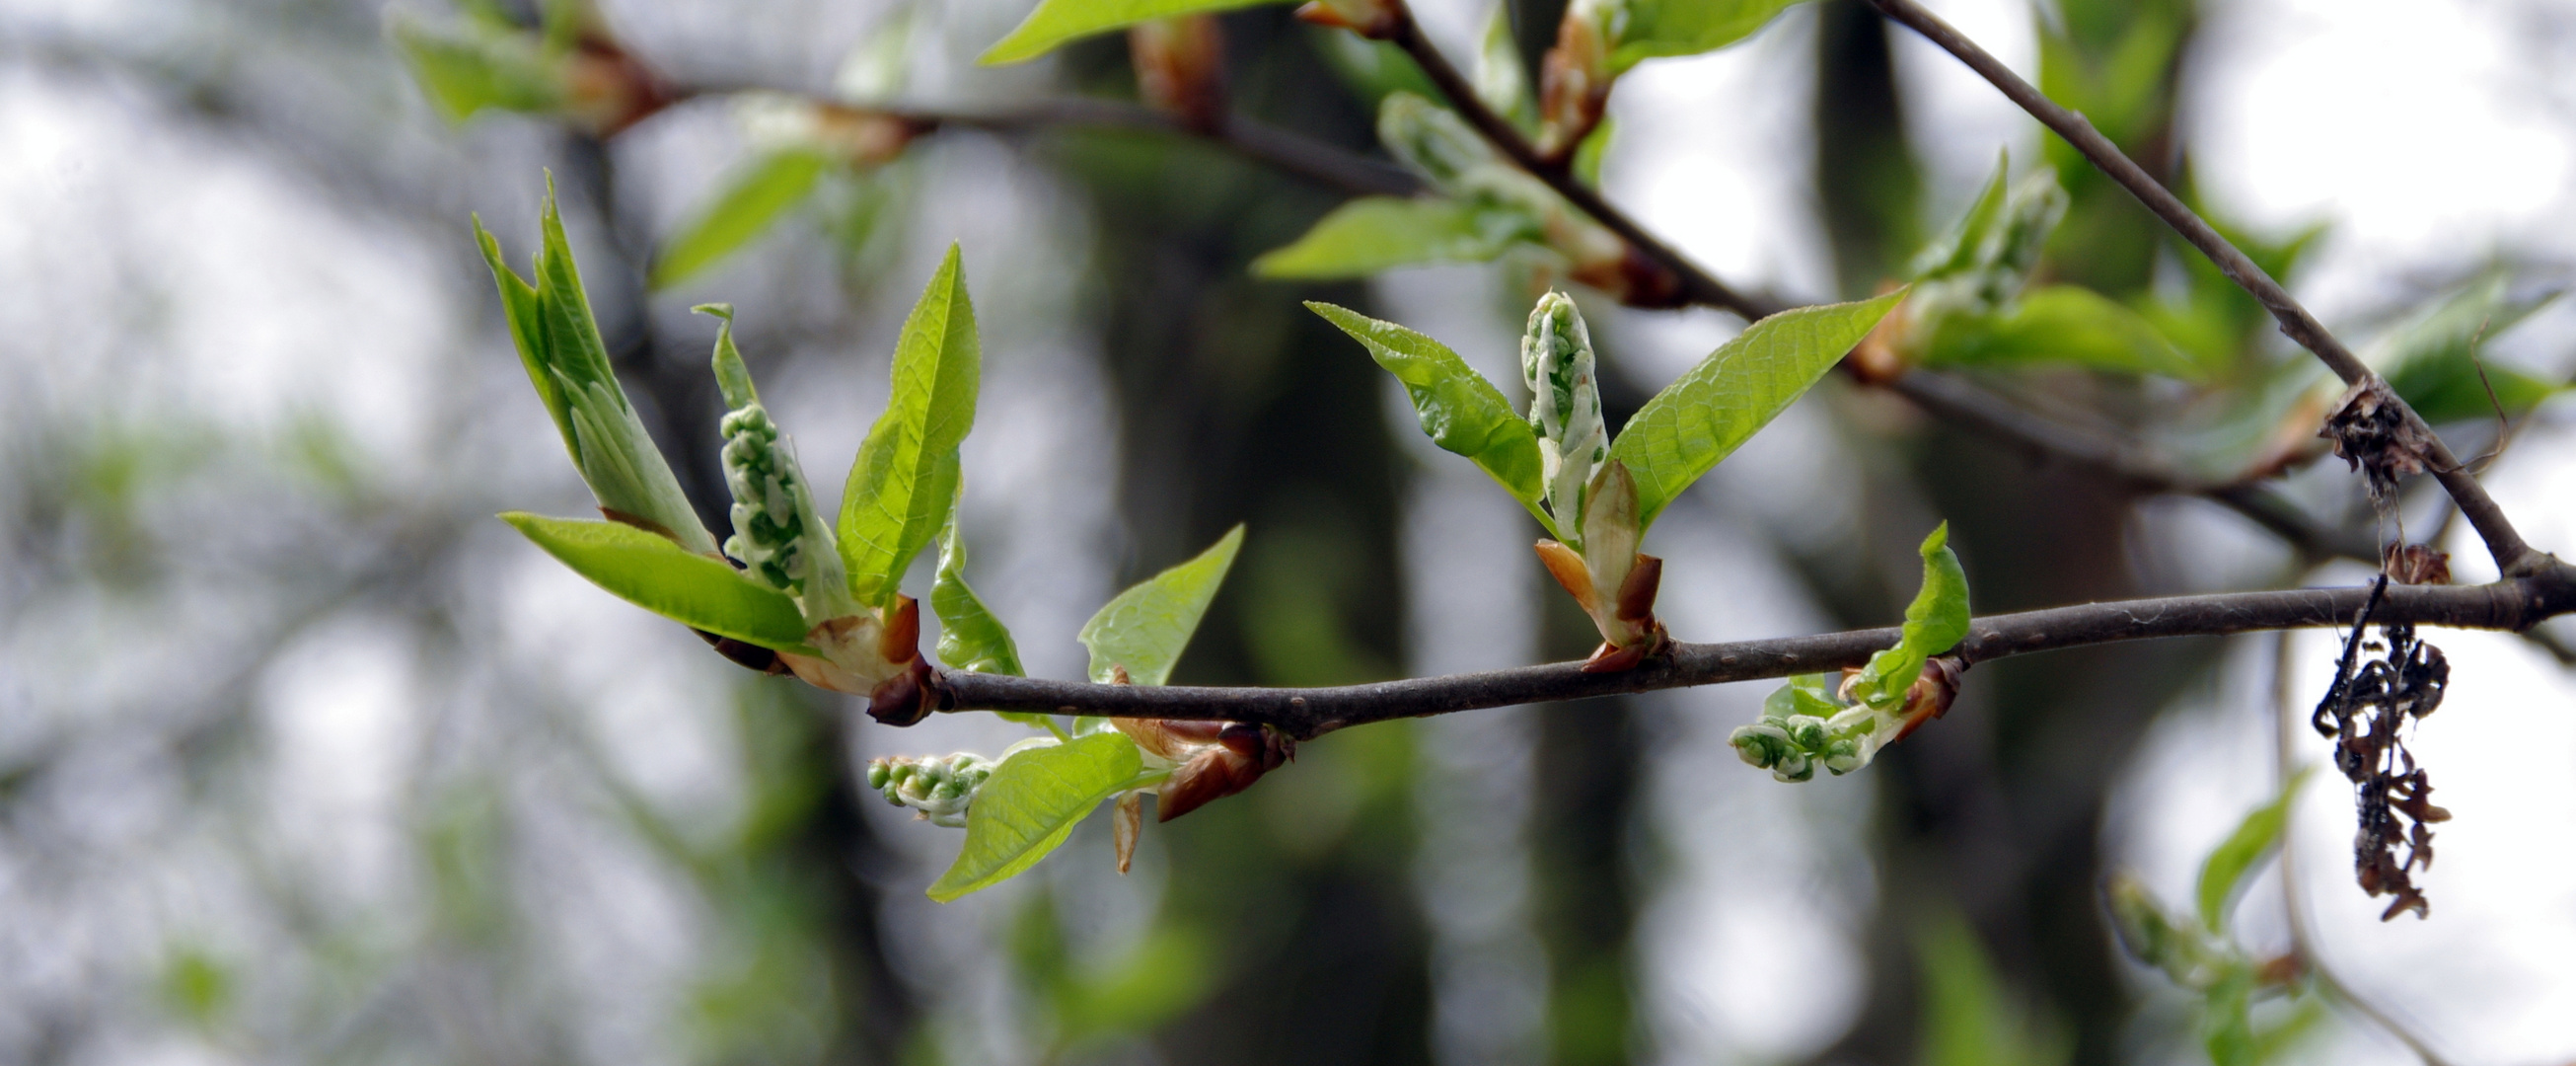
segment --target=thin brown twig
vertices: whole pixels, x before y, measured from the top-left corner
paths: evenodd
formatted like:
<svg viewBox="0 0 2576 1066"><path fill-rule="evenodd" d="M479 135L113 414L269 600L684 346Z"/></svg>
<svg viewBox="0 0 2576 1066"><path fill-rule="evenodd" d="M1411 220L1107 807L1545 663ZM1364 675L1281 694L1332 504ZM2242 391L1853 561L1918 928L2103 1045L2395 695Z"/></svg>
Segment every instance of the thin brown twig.
<svg viewBox="0 0 2576 1066"><path fill-rule="evenodd" d="M2373 378L2372 370L2335 338L2275 280L2091 125L2085 117L2054 102L1964 35L1913 0L1869 0L1887 17L1912 29L1959 59L2085 156L2213 262L2233 282L2256 298L2274 316L2284 334L2316 356L2349 385ZM2394 401L2411 429L2429 442L2433 473L2483 539L2503 575L2521 576L2549 569L2554 560L2529 546L2493 499L2403 399Z"/></svg>
<svg viewBox="0 0 2576 1066"><path fill-rule="evenodd" d="M2341 556L2377 566L2380 561L2376 545L2357 531L2323 526L2276 492L2245 482L2209 483L2188 476L2137 444L2043 418L1958 376L1914 369L1881 384L1940 418L2038 454L2092 469L2142 490L2202 496L2246 516L2312 561Z"/></svg>
<svg viewBox="0 0 2576 1066"><path fill-rule="evenodd" d="M1676 644L1669 656L1626 672L1586 673L1574 662L1330 688L1264 688L1104 685L953 671L941 673L945 709L1022 711L1087 715L1256 722L1305 739L1351 725L1471 710L1823 672L1862 664L1900 639L1893 627L1798 637L1716 644ZM2029 653L2129 640L2342 625L2371 593L2354 586L2157 598L2063 607L1978 618L1951 654L1965 665ZM2555 615L2576 611L2576 568L2562 565L2540 575L2479 586L2394 586L2376 613L2383 620L2464 628L2521 630Z"/></svg>
<svg viewBox="0 0 2576 1066"><path fill-rule="evenodd" d="M2295 800L2286 806L2279 838L2280 879L2294 953L2333 999L2354 1009L2412 1050L2428 1066L2449 1066L2448 1062L2424 1040L2368 999L2355 993L2321 954L2295 863L2295 834L2298 806ZM2293 701L2293 634L2284 631L2275 635L2276 789L2286 789L2298 772L2297 745L2306 718Z"/></svg>
<svg viewBox="0 0 2576 1066"><path fill-rule="evenodd" d="M1468 81L1426 37L1407 6L1399 0L1391 3L1395 18L1391 41L1408 54L1456 112L1517 166L1545 183L1579 209L1625 240L1640 256L1678 277L1684 301L1726 310L1752 321L1786 309L1791 306L1775 298L1738 291L1694 263L1611 204L1563 163L1547 160L1516 127L1486 106Z"/></svg>

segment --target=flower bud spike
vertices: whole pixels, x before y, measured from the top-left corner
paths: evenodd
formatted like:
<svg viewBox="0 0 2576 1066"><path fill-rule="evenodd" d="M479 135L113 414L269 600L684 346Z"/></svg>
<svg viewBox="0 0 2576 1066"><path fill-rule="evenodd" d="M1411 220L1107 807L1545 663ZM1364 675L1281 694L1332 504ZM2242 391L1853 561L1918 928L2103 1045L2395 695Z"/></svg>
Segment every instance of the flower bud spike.
<svg viewBox="0 0 2576 1066"><path fill-rule="evenodd" d="M822 520L792 447L765 410L731 333L733 314L730 304L705 304L692 309L722 320L711 366L729 410L720 425L725 438L722 455L735 533L723 543L726 553L741 562L750 578L796 597L807 625L814 626L860 613L850 594L830 525Z"/></svg>
<svg viewBox="0 0 2576 1066"><path fill-rule="evenodd" d="M1540 298L1529 316L1521 346L1525 385L1533 392L1528 418L1539 439L1546 504L1568 546L1583 552L1588 534L1583 530L1586 491L1610 448L1600 405L1596 359L1586 326L1574 301L1563 293L1551 291Z"/></svg>

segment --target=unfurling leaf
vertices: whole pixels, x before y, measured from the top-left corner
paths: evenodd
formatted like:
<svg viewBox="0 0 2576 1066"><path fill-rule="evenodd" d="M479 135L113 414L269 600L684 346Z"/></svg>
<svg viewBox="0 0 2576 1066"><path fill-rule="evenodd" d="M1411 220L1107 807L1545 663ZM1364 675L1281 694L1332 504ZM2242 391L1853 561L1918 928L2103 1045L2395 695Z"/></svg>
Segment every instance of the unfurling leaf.
<svg viewBox="0 0 2576 1066"><path fill-rule="evenodd" d="M1013 64L1038 57L1072 40L1146 21L1199 13L1231 10L1281 0L1041 0L1035 9L1014 29L977 59L981 65Z"/></svg>
<svg viewBox="0 0 2576 1066"><path fill-rule="evenodd" d="M1239 524L1206 551L1122 592L1101 608L1080 630L1079 639L1090 651L1090 677L1097 684L1123 680L1140 685L1163 685L1222 582L1240 547L1244 528Z"/></svg>
<svg viewBox="0 0 2576 1066"><path fill-rule="evenodd" d="M1436 198L1372 196L1352 200L1321 219L1297 241L1259 256L1250 266L1254 276L1277 279L1332 280L1367 277L1393 268L1443 262L1484 262L1500 257L1517 242L1539 240L1539 230L1524 213L1464 201Z"/></svg>
<svg viewBox="0 0 2576 1066"><path fill-rule="evenodd" d="M1647 402L1628 422L1611 448L1612 457L1625 464L1638 483L1641 529L1649 525L1671 501L1793 402L1873 329L1902 296L1903 289L1867 301L1803 308L1776 314L1752 324Z"/></svg>
<svg viewBox="0 0 2576 1066"><path fill-rule="evenodd" d="M1729 740L1745 763L1773 771L1778 781L1809 781L1819 766L1838 776L1868 765L1880 749L1908 735L1913 728L1946 712L1958 689L1960 668L1944 660L1927 670L1927 660L1951 649L1968 631L1969 616L1966 581L1954 554L1946 547L1946 522L1925 539L1920 550L1926 566L1923 587L1908 610L1898 646L1876 654L1864 669L1847 677L1839 688L1828 686L1825 675L1801 675L1767 698L1761 720L1734 731Z"/></svg>
<svg viewBox="0 0 2576 1066"><path fill-rule="evenodd" d="M980 376L980 347L972 306L965 287L958 248L953 244L905 322L893 361L891 395L886 409L865 439L847 480L837 528L837 542L848 573L852 594L863 604L883 606L893 601L905 569L943 526L955 497L959 447L972 425Z"/></svg>
<svg viewBox="0 0 2576 1066"><path fill-rule="evenodd" d="M957 519L958 507L952 507L949 520L943 531L938 565L930 603L942 624L936 650L940 659L952 669L1023 676L1023 669L1010 633L988 610L965 580L966 549Z"/></svg>
<svg viewBox="0 0 2576 1066"><path fill-rule="evenodd" d="M727 175L711 198L663 246L652 271L651 286L664 289L695 275L759 237L778 218L807 198L830 162L825 153L805 148L788 148L759 155Z"/></svg>
<svg viewBox="0 0 2576 1066"><path fill-rule="evenodd" d="M1376 362L1404 384L1424 431L1438 447L1473 460L1555 533L1555 523L1536 507L1543 494L1541 454L1531 424L1514 411L1501 391L1445 345L1421 333L1326 303L1310 302L1305 305L1362 343Z"/></svg>
<svg viewBox="0 0 2576 1066"><path fill-rule="evenodd" d="M497 284L513 338L531 382L552 417L576 465L603 510L622 521L661 532L689 551L712 557L718 554L716 539L705 529L618 383L589 306L563 229L550 183L541 214L542 249L534 264L534 282L524 280L506 266L497 240L475 220L475 233Z"/></svg>
<svg viewBox="0 0 2576 1066"><path fill-rule="evenodd" d="M2226 840L2210 853L2202 867L2196 891L2199 917L2212 933L2221 932L2230 904L2248 873L2279 844L2289 807L2311 768L2302 768L2272 801L2248 813Z"/></svg>
<svg viewBox="0 0 2576 1066"><path fill-rule="evenodd" d="M1907 694L1921 675L1925 662L1949 650L1968 634L1970 619L1968 589L1963 570L1954 552L1946 546L1947 526L1945 521L1927 536L1918 549L1924 565L1922 585L1907 610L1898 645L1873 657L1847 687L1853 698L1883 711L1901 707Z"/></svg>
<svg viewBox="0 0 2576 1066"><path fill-rule="evenodd" d="M1006 755L977 790L966 815L966 838L956 862L927 890L931 899L944 903L1001 882L1029 868L1064 841L1076 825L1104 800L1135 785L1143 766L1136 745L1121 732L1092 733L1061 744L1045 739L1034 740Z"/></svg>
<svg viewBox="0 0 2576 1066"><path fill-rule="evenodd" d="M508 512L499 516L569 568L620 598L695 629L778 650L815 654L805 643L807 628L792 598L785 593L758 585L715 558L690 552L660 536L622 524L548 518L520 512Z"/></svg>

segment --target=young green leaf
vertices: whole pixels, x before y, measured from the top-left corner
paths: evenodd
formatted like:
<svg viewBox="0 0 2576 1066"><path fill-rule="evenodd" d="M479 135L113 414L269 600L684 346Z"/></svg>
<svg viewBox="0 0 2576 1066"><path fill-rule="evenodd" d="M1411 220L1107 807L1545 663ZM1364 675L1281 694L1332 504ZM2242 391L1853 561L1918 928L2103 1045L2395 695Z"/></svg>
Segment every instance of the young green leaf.
<svg viewBox="0 0 2576 1066"><path fill-rule="evenodd" d="M2239 962L2229 966L2206 991L2200 1029L2204 1044L2214 1066L2256 1066L2260 1061L2258 1041L2253 1029L2250 1010L2256 974L2246 964Z"/></svg>
<svg viewBox="0 0 2576 1066"><path fill-rule="evenodd" d="M1498 205L1439 198L1372 196L1351 200L1320 220L1295 242L1262 255L1251 264L1251 273L1262 278L1326 280L1360 278L1398 267L1439 262L1483 262L1499 257L1516 242L1541 238L1533 219Z"/></svg>
<svg viewBox="0 0 2576 1066"><path fill-rule="evenodd" d="M972 425L980 376L980 350L973 310L964 284L958 247L953 244L904 325L892 367L893 388L887 407L865 440L848 477L837 525L837 540L855 597L864 604L891 604L905 569L944 524L955 494L956 451Z"/></svg>
<svg viewBox="0 0 2576 1066"><path fill-rule="evenodd" d="M428 99L449 123L460 123L484 108L520 112L546 112L564 104L564 83L535 35L470 24L455 30L433 28L409 16L397 14L391 21L392 40Z"/></svg>
<svg viewBox="0 0 2576 1066"><path fill-rule="evenodd" d="M1143 767L1136 744L1123 734L1113 731L1087 735L1059 744L1037 741L1005 757L978 790L967 816L966 839L955 862L928 890L929 898L944 903L1001 882L1028 869L1065 840L1076 825L1102 801L1133 784Z"/></svg>
<svg viewBox="0 0 2576 1066"><path fill-rule="evenodd" d="M1900 704L1921 673L1926 661L1953 648L1969 632L1970 612L1966 579L1956 555L1946 546L1947 526L1945 521L1927 536L1918 549L1924 563L1924 575L1918 594L1907 610L1899 644L1874 656L1850 687L1854 697L1879 708Z"/></svg>
<svg viewBox="0 0 2576 1066"><path fill-rule="evenodd" d="M968 554L956 518L957 508L953 506L943 532L931 602L942 629L935 648L940 660L953 669L1022 676L1024 672L1011 635L981 602L963 576Z"/></svg>
<svg viewBox="0 0 2576 1066"><path fill-rule="evenodd" d="M1015 64L1044 54L1071 40L1149 20L1248 7L1279 0L1043 0L1017 27L978 58L980 65Z"/></svg>
<svg viewBox="0 0 2576 1066"><path fill-rule="evenodd" d="M2221 932L2229 906L2248 873L2279 844L2289 807L2312 767L2300 770L2273 800L2248 813L2229 836L2205 859L2197 885L2198 914L2203 924L2214 933Z"/></svg>
<svg viewBox="0 0 2576 1066"><path fill-rule="evenodd" d="M760 155L726 176L714 196L664 244L652 271L651 286L663 289L693 276L757 238L781 216L807 198L829 163L826 154L805 148L787 148Z"/></svg>
<svg viewBox="0 0 2576 1066"><path fill-rule="evenodd" d="M1698 54L1722 48L1751 35L1796 0L1633 0L1629 5L1629 22L1611 56L1609 65L1614 74L1626 71L1645 58Z"/></svg>
<svg viewBox="0 0 2576 1066"><path fill-rule="evenodd" d="M1424 334L1327 303L1309 302L1305 305L1362 343L1378 363L1405 385L1424 431L1440 448L1472 459L1554 532L1554 526L1536 506L1543 491L1540 455L1534 430L1512 407L1501 391L1449 348Z"/></svg>
<svg viewBox="0 0 2576 1066"><path fill-rule="evenodd" d="M1121 593L1097 612L1080 631L1079 640L1090 650L1090 676L1094 682L1109 683L1121 667L1132 684L1163 685L1229 570L1242 540L1243 527L1239 524L1205 552Z"/></svg>
<svg viewBox="0 0 2576 1066"><path fill-rule="evenodd" d="M752 583L722 561L687 551L664 537L620 523L557 519L509 511L499 516L572 570L620 598L695 629L775 649L812 652L804 643L807 628L793 600L787 594Z"/></svg>
<svg viewBox="0 0 2576 1066"><path fill-rule="evenodd" d="M1956 315L1940 317L1924 350L1925 365L1988 366L1994 367L2045 364L2073 365L2121 373L2156 373L2189 380L2205 377L2204 367L2179 350L2139 313L2087 289L2073 286L2048 286L2025 293L2009 310L1994 315Z"/></svg>
<svg viewBox="0 0 2576 1066"><path fill-rule="evenodd" d="M1803 308L1776 314L1749 326L1647 402L1626 425L1612 446L1612 457L1626 465L1637 482L1641 529L1649 525L1673 499L1787 407L1867 335L1903 295L1903 289L1867 301Z"/></svg>
<svg viewBox="0 0 2576 1066"><path fill-rule="evenodd" d="M2010 186L2010 161L2008 152L1999 154L1998 166L1970 208L1939 241L1924 248L1911 266L1915 280L1935 280L1968 271L1978 265L1980 253L2003 210Z"/></svg>
<svg viewBox="0 0 2576 1066"><path fill-rule="evenodd" d="M511 332L531 381L558 428L575 463L602 508L671 537L687 550L714 557L719 550L619 386L588 304L561 222L550 183L541 214L542 250L535 261L533 285L506 267L497 240L475 220L475 233L498 286Z"/></svg>
<svg viewBox="0 0 2576 1066"><path fill-rule="evenodd" d="M2430 310L2379 337L2364 354L2395 390L2428 421L2492 420L2498 403L2510 415L2519 415L2565 387L2486 359L2482 369L2476 351L2558 296L2557 292L2519 300L2510 297L2502 272L2479 279Z"/></svg>

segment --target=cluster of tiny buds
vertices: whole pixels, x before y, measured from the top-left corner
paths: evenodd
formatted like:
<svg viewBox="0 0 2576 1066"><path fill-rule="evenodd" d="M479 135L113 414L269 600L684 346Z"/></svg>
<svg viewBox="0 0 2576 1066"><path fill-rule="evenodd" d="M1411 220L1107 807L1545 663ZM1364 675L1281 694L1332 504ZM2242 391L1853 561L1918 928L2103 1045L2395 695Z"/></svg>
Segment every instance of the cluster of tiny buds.
<svg viewBox="0 0 2576 1066"><path fill-rule="evenodd" d="M957 753L946 756L905 756L881 757L870 761L867 771L868 787L882 794L890 804L915 810L920 818L948 827L963 827L975 793L990 777L996 765L995 761L969 753Z"/></svg>
<svg viewBox="0 0 2576 1066"><path fill-rule="evenodd" d="M1802 782L1811 780L1819 766L1838 776L1865 766L1875 754L1877 734L1884 717L1866 706L1856 706L1829 719L1801 714L1778 718L1767 717L1734 731L1729 740L1745 763L1772 771L1780 782Z"/></svg>
<svg viewBox="0 0 2576 1066"><path fill-rule="evenodd" d="M763 407L755 403L726 414L720 426L725 437L721 461L732 497L731 519L736 532L723 544L727 554L744 563L750 575L770 587L799 595L809 568L801 555L801 539L805 531L798 496L802 487L796 467L780 447L778 429Z"/></svg>

